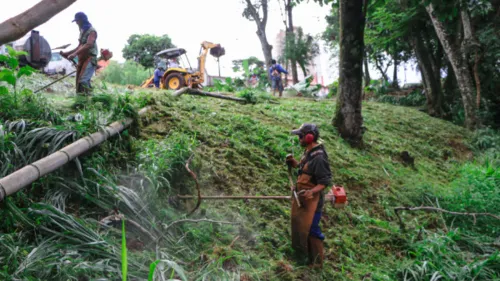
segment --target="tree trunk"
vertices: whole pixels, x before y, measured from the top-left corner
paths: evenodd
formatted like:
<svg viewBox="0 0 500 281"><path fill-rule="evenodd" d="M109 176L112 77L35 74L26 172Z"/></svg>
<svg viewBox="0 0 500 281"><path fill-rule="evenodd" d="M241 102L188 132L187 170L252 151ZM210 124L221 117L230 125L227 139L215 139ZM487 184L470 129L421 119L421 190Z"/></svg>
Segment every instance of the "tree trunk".
<svg viewBox="0 0 500 281"><path fill-rule="evenodd" d="M461 95L465 113L465 126L470 129L474 129L477 125L476 104L474 98L475 89L472 80L472 75L467 63L467 53L453 45L448 35L444 26L434 14L435 12L432 3L425 7L431 19L437 35L450 62L453 68L458 86Z"/></svg>
<svg viewBox="0 0 500 281"><path fill-rule="evenodd" d="M396 89L399 89L398 78L397 73L399 61L398 60L398 56L396 53L394 56L394 65L393 76L392 87Z"/></svg>
<svg viewBox="0 0 500 281"><path fill-rule="evenodd" d="M293 12L292 0L287 0L286 11L287 9L288 21L288 28L287 32L290 37L294 39L294 42L296 42L294 36L293 15L292 11ZM297 62L294 56L293 55L290 59L291 64L291 68L293 83L295 84L299 82L298 77Z"/></svg>
<svg viewBox="0 0 500 281"><path fill-rule="evenodd" d="M416 31L412 37L411 42L417 58L419 67L421 72L425 87L425 92L427 104L427 108L429 115L434 116L441 116L442 97L439 76L434 72L434 68L432 66L432 59L429 53L431 50L426 49L421 36L419 36L420 31Z"/></svg>
<svg viewBox="0 0 500 281"><path fill-rule="evenodd" d="M363 59L364 65L364 71L365 87L368 87L370 85L371 79L369 69L368 58L366 52Z"/></svg>
<svg viewBox="0 0 500 281"><path fill-rule="evenodd" d="M46 22L54 16L78 0L43 0L24 12L14 17L7 20L0 24L0 45L1 45L20 39L30 31L40 25Z"/></svg>
<svg viewBox="0 0 500 281"><path fill-rule="evenodd" d="M261 20L259 13L251 2L250 0L246 0L248 10L250 15L255 22L257 26L257 30L256 34L258 35L261 45L265 59L265 63L267 67L266 72L267 72L269 81L271 81L269 70L271 66L272 54L272 50L273 46L268 43L266 32L266 28L268 16L268 0L261 0L262 7L263 11L263 17Z"/></svg>
<svg viewBox="0 0 500 281"><path fill-rule="evenodd" d="M352 146L358 146L362 145L362 138L364 130L363 126L362 109L362 70L364 51L364 34L365 18L363 8L363 0L339 0L340 30L340 39L339 86L339 94L335 116L333 120L333 124L337 129L342 138L348 141Z"/></svg>
<svg viewBox="0 0 500 281"><path fill-rule="evenodd" d="M389 76L388 78L386 71L387 73L387 67L385 71L382 67L383 67L383 63L376 58L375 59L375 65L377 69L378 69L381 74L384 81L387 82L389 81Z"/></svg>
<svg viewBox="0 0 500 281"><path fill-rule="evenodd" d="M272 45L269 44L267 38L265 31L265 29L262 29L257 31L257 34L261 43L262 48L266 64L268 70L271 66L272 54Z"/></svg>

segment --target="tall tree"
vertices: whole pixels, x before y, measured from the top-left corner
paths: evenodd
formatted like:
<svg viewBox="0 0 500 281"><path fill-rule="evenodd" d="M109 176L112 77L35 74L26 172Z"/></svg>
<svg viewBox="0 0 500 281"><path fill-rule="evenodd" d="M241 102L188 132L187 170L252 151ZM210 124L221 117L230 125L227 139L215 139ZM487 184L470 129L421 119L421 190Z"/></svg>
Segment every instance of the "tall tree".
<svg viewBox="0 0 500 281"><path fill-rule="evenodd" d="M245 0L246 6L243 13L243 16L248 19L255 22L257 27L257 31L256 33L261 43L267 69L271 67L272 54L272 50L273 46L269 44L266 33L266 29L268 18L268 0Z"/></svg>
<svg viewBox="0 0 500 281"><path fill-rule="evenodd" d="M126 45L122 50L124 58L136 61L143 66L147 68L155 68L155 63L154 58L155 54L165 49L176 47L168 35L158 36L146 34L144 35L132 34L129 38Z"/></svg>
<svg viewBox="0 0 500 281"><path fill-rule="evenodd" d="M285 39L284 60L287 61L291 61L291 62L299 65L303 71L304 77L307 76L306 66L313 60L313 58L319 54L319 45L315 42L313 37L308 34L304 34L303 30L300 26L293 34L288 35Z"/></svg>
<svg viewBox="0 0 500 281"><path fill-rule="evenodd" d="M287 41L294 41L296 36L295 37L295 32L293 22L293 9L296 3L292 0L283 0L285 4L285 9L287 13L288 20L288 24L286 33ZM294 56L289 57L289 58L291 65L291 71L292 75L293 83L298 83L297 61ZM286 45L289 46L287 47L293 48L293 46Z"/></svg>
<svg viewBox="0 0 500 281"><path fill-rule="evenodd" d="M358 146L362 144L363 128L362 107L361 103L362 99L362 70L364 51L364 30L368 5L368 0L339 0L340 30L340 52L339 75L339 94L336 111L332 124L336 127L342 138L346 139L352 146Z"/></svg>
<svg viewBox="0 0 500 281"><path fill-rule="evenodd" d="M369 66L368 59L366 52L365 53L363 60L364 67L363 72L365 84L365 87L367 87L369 86L371 82L371 78L369 70Z"/></svg>
<svg viewBox="0 0 500 281"><path fill-rule="evenodd" d="M71 5L78 0L43 0L31 8L20 14L1 23L0 24L0 45L2 45L16 40L21 38L34 28L46 22L54 16ZM11 5L15 5L14 3L10 3Z"/></svg>
<svg viewBox="0 0 500 281"><path fill-rule="evenodd" d="M441 11L436 11L434 5L431 1L425 8L433 24L436 34L440 41L446 55L453 69L461 96L465 114L465 126L470 129L474 129L477 125L478 121L476 112L477 108L475 98L474 100L475 89L472 77L472 73L468 64L468 52L469 44L473 41L470 20L466 4L461 1L454 3L458 6L460 16L457 20L462 25L459 25L460 29L457 33L464 36L457 36L458 40L452 40L445 23L438 18Z"/></svg>

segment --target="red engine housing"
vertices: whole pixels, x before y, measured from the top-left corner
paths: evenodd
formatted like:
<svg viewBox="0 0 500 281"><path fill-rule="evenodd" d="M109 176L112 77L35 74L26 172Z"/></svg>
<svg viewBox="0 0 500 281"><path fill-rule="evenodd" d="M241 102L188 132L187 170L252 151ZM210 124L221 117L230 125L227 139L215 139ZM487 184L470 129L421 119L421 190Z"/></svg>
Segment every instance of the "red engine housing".
<svg viewBox="0 0 500 281"><path fill-rule="evenodd" d="M344 187L340 186L333 186L331 190L328 192L327 197L332 204L333 204L335 208L344 208L347 204L348 202L346 193Z"/></svg>

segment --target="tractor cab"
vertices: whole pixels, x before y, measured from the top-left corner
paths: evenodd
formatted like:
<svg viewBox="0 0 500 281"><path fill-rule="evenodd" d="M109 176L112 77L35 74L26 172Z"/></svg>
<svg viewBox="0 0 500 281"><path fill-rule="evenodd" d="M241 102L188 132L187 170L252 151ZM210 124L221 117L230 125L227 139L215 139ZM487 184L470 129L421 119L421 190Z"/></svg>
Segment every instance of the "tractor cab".
<svg viewBox="0 0 500 281"><path fill-rule="evenodd" d="M162 67L166 70L173 68L175 68L179 71L187 73L192 73L196 70L191 69L189 61L186 54L186 50L182 48L169 48L171 49L166 49L155 54L155 63L157 67ZM184 60L185 58L189 66L189 68L186 67Z"/></svg>

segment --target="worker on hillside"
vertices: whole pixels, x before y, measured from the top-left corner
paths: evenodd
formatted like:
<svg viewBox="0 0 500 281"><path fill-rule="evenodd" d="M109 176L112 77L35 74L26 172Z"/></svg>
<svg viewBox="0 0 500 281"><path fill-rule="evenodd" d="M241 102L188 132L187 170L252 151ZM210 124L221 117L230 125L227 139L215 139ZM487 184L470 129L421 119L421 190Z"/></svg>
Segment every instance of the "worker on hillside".
<svg viewBox="0 0 500 281"><path fill-rule="evenodd" d="M306 149L300 161L295 160L292 155L288 155L286 159L286 163L291 166L298 169L298 175L295 191L299 196L300 208L295 199L293 200L291 214L292 246L298 254L308 254L310 266L322 268L324 255L323 244L324 236L321 231L319 224L321 218L324 201L324 195L323 191L326 186L330 185L332 176L327 154L323 145L318 142L319 135L319 131L316 125L305 123L298 129L292 131L292 134L297 135L301 146Z"/></svg>
<svg viewBox="0 0 500 281"><path fill-rule="evenodd" d="M271 61L272 65L269 70L269 71L271 78L273 92L273 96L275 96L277 90L279 93L279 97L282 97L283 87L281 73L283 73L286 75L289 73L285 70L283 68L280 64L277 64L276 60L272 59L274 60Z"/></svg>
<svg viewBox="0 0 500 281"><path fill-rule="evenodd" d="M160 88L160 82L163 76L165 71L164 70L163 66L158 66L154 72L154 76L153 81L156 88Z"/></svg>
<svg viewBox="0 0 500 281"><path fill-rule="evenodd" d="M68 52L61 52L61 55L71 61L76 57L78 60L76 78L76 92L79 93L89 94L92 88L91 83L91 79L97 68L97 62L98 50L96 42L97 36L97 31L93 28L86 15L82 12L75 13L74 23L75 21L80 29L79 44L77 48Z"/></svg>

